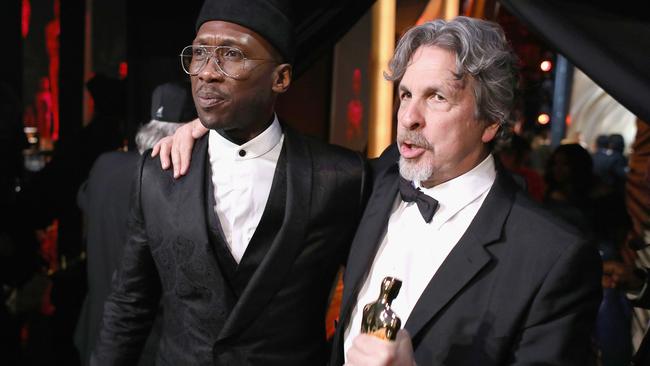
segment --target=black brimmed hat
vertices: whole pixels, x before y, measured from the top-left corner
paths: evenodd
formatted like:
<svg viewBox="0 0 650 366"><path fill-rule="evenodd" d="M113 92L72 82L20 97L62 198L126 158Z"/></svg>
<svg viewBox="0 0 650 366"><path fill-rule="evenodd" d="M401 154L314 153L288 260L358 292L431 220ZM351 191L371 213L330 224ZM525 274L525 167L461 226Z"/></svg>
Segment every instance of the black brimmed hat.
<svg viewBox="0 0 650 366"><path fill-rule="evenodd" d="M206 0L201 9L196 24L196 32L204 22L215 20L225 21L237 24L252 30L266 39L280 54L285 62L292 63L294 55L294 33L291 11L291 5L289 0Z"/></svg>

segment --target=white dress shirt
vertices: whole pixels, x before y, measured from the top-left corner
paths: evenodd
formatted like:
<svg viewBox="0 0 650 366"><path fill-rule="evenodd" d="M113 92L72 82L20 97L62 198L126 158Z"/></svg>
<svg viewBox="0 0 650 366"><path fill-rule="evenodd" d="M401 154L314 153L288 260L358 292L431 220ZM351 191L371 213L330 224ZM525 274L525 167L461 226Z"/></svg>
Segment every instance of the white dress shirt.
<svg viewBox="0 0 650 366"><path fill-rule="evenodd" d="M276 115L271 125L259 135L242 145L238 145L226 139L214 130L209 130L208 151L212 174L211 178L214 188L215 205L214 210L219 220L229 248L235 261L239 263L259 223L269 197L272 182L283 143L284 136Z"/></svg>
<svg viewBox="0 0 650 366"><path fill-rule="evenodd" d="M358 295L356 304L351 313L344 336L344 349L346 354L354 339L360 332L363 306L378 299L382 278L389 276L402 280L402 287L397 297L392 303L391 307L402 321L403 327L420 296L443 262L465 232L481 206L496 178L494 158L490 155L467 173L441 184L428 189L420 186L419 182L414 182L424 193L436 199L440 203L431 223L425 223L415 202L406 203L397 195L388 223L387 228L365 281Z"/></svg>

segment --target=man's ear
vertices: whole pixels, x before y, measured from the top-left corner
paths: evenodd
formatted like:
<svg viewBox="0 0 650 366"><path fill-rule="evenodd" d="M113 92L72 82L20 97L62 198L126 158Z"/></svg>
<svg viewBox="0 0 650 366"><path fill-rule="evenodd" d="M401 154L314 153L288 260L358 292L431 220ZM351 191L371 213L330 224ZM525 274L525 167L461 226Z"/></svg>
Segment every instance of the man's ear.
<svg viewBox="0 0 650 366"><path fill-rule="evenodd" d="M484 143L488 143L494 139L499 130L500 126L498 122L494 122L492 123L488 123L484 128L482 136L482 142Z"/></svg>
<svg viewBox="0 0 650 366"><path fill-rule="evenodd" d="M273 73L273 81L272 90L276 93L283 93L287 91L290 85L292 76L292 66L289 64L279 64L275 69Z"/></svg>

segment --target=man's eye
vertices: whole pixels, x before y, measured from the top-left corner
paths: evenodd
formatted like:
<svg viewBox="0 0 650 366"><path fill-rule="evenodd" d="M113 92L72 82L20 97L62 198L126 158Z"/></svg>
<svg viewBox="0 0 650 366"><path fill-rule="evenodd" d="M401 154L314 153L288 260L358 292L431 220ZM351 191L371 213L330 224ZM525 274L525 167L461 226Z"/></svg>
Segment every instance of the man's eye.
<svg viewBox="0 0 650 366"><path fill-rule="evenodd" d="M434 94L433 97L434 100L437 101L445 101L446 99L446 98L439 94Z"/></svg>
<svg viewBox="0 0 650 366"><path fill-rule="evenodd" d="M411 97L411 94L407 92L404 92L400 94L400 99L403 100Z"/></svg>
<svg viewBox="0 0 650 366"><path fill-rule="evenodd" d="M194 48L193 51L193 56L198 58L203 57L207 54L207 51L205 49L201 48Z"/></svg>
<svg viewBox="0 0 650 366"><path fill-rule="evenodd" d="M230 61L239 61L243 59L243 55L239 50L233 49L226 49L222 54L224 58Z"/></svg>

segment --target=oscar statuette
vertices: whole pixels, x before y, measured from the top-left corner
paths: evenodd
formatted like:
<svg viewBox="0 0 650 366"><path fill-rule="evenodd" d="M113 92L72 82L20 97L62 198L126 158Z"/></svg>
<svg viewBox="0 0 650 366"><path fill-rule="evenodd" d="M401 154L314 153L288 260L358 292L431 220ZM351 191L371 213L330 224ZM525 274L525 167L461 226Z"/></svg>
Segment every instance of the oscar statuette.
<svg viewBox="0 0 650 366"><path fill-rule="evenodd" d="M361 333L369 334L384 340L394 341L401 326L401 320L391 308L391 303L397 296L402 284L401 280L391 277L385 277L382 281L380 290L380 294L377 301L365 305L363 309L363 315L361 327Z"/></svg>

